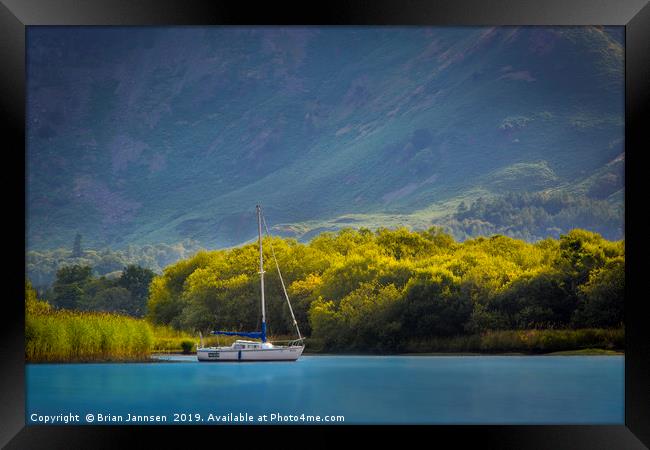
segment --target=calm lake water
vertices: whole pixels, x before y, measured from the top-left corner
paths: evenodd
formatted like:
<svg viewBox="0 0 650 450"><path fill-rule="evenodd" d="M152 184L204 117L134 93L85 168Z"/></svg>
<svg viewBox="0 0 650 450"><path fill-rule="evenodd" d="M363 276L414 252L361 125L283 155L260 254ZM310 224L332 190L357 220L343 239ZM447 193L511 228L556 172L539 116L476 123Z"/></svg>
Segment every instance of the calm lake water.
<svg viewBox="0 0 650 450"><path fill-rule="evenodd" d="M26 367L27 424L42 423L45 416L79 415L79 424L87 424L86 415L93 414L93 424L120 424L98 420L99 414L128 424L129 416L166 416L166 424L236 424L248 414L258 425L260 416L267 415L267 423L306 424L310 416L342 416L347 424L624 424L624 356L304 356L296 362L228 363L197 363L193 357L172 357L177 362L101 364L33 364ZM137 417L137 423L156 423L144 417ZM299 420L303 413L305 422Z"/></svg>

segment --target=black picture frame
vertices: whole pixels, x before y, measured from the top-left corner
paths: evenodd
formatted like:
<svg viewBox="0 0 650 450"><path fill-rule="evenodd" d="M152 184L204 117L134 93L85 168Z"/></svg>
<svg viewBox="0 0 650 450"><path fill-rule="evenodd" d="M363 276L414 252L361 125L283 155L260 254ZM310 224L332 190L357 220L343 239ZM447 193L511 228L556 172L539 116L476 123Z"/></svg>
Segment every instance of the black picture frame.
<svg viewBox="0 0 650 450"><path fill-rule="evenodd" d="M17 254L25 255L24 221L15 220L16 216L25 218L25 183L18 180L25 169L25 161L19 150L25 143L25 27L43 25L219 25L226 24L383 25L625 25L625 133L626 151L625 180L626 291L625 426L527 426L323 427L299 426L302 436L308 436L302 445L324 444L323 438L345 439L349 432L359 430L379 441L393 436L416 445L411 433L415 431L428 443L452 442L455 447L474 443L481 448L537 449L544 448L635 449L650 445L650 336L644 322L640 259L647 247L642 238L643 222L632 220L632 212L645 200L638 188L643 180L644 122L649 107L650 53L650 7L647 0L403 0L332 0L315 3L173 0L0 0L0 107L9 132L3 137L11 144L5 148L5 155L14 154L13 162L5 159L5 201L16 202L5 216L5 223L17 228L8 232ZM100 426L25 426L24 340L23 273L7 274L12 290L4 301L0 345L2 392L0 407L0 444L9 448L111 448L125 445L171 447L189 445L188 438L204 437L215 444L224 445L223 437L245 436L243 444L262 438L270 444L288 429L295 434L295 427L254 427L255 433L235 427Z"/></svg>

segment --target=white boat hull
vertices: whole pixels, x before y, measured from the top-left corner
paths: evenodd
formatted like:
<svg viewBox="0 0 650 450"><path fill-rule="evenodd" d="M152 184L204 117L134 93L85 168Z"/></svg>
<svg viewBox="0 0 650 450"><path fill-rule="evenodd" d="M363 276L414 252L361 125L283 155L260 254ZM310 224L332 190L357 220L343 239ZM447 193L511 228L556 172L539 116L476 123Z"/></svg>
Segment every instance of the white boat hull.
<svg viewBox="0 0 650 450"><path fill-rule="evenodd" d="M221 347L201 348L197 349L197 357L199 361L224 362L239 362L262 361L295 361L300 357L304 349L304 346L289 346L287 347L279 347L255 349L234 349L230 347Z"/></svg>

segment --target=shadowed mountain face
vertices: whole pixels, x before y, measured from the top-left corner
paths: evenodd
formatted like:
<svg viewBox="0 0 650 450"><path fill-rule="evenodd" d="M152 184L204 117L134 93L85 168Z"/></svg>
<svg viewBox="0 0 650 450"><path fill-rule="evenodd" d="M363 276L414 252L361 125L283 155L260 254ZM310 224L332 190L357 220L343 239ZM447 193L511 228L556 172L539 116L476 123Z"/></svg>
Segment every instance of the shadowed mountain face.
<svg viewBox="0 0 650 450"><path fill-rule="evenodd" d="M622 30L589 27L459 28L342 27L43 28L28 30L27 205L27 236L29 249L69 246L78 231L88 245L119 247L129 244L176 242L189 237L208 247L238 244L255 236L255 203L263 203L268 221L278 233L306 238L318 231L347 225L427 227L455 215L459 204L516 193L557 193L598 202L622 213L624 180L624 96ZM607 238L622 238L622 220L603 230Z"/></svg>

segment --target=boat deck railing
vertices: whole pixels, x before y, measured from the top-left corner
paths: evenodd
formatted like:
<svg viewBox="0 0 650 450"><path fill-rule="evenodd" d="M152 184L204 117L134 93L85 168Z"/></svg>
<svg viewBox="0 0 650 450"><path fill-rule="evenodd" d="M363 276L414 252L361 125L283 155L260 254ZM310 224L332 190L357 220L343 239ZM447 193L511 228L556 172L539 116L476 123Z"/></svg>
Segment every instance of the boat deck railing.
<svg viewBox="0 0 650 450"><path fill-rule="evenodd" d="M275 343L286 343L288 347L295 346L299 346L304 345L304 341L305 339L303 336L303 338L291 340L287 340L273 341Z"/></svg>

